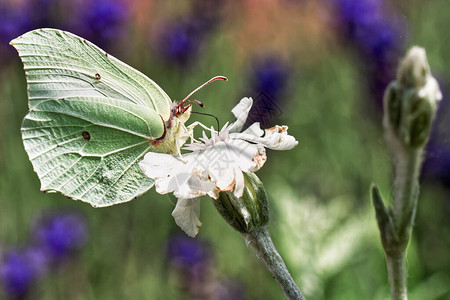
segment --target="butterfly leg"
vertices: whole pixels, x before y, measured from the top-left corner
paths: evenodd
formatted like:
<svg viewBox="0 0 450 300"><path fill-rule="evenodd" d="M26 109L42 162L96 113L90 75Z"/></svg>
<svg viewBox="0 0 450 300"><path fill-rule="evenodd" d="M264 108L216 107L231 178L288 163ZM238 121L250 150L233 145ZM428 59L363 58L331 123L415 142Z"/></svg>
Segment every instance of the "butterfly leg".
<svg viewBox="0 0 450 300"><path fill-rule="evenodd" d="M199 125L204 129L208 131L214 133L212 132L217 133L217 131L212 128L209 128L207 127L203 124L198 121L195 121L187 127L187 131L188 129L191 133L191 140L196 141L193 137L192 134L193 131L196 126Z"/></svg>
<svg viewBox="0 0 450 300"><path fill-rule="evenodd" d="M187 163L187 161L183 158L180 150L181 146L180 144L179 146L179 142L177 138L175 141L178 154L178 158L184 163Z"/></svg>

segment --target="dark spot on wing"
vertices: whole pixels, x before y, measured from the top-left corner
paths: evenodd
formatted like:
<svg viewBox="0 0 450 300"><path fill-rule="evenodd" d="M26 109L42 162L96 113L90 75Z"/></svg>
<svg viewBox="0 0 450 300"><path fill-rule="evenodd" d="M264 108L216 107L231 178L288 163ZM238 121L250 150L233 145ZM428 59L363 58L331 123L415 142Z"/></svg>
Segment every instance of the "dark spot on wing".
<svg viewBox="0 0 450 300"><path fill-rule="evenodd" d="M91 137L89 133L90 132L84 131L82 133L83 138L88 141L89 141Z"/></svg>
<svg viewBox="0 0 450 300"><path fill-rule="evenodd" d="M94 77L95 77L96 80L100 80L101 78L100 74L99 73L95 73Z"/></svg>

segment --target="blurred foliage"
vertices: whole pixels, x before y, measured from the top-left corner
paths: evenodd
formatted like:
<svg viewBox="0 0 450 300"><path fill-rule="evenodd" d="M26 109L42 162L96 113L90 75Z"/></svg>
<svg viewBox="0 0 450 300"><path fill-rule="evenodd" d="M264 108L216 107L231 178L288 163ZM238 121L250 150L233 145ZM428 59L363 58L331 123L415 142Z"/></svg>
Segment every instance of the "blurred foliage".
<svg viewBox="0 0 450 300"><path fill-rule="evenodd" d="M82 35L105 48L108 52L143 72L158 83L174 99L181 99L197 86L214 75L226 75L230 82L208 86L195 95L207 105L203 111L217 115L222 125L231 119L231 108L244 96L259 97L263 91L267 95L271 105L268 113L274 124L288 124L291 132L300 142L299 147L287 152L268 152L268 162L258 174L266 186L270 199L271 219L269 227L275 243L307 299L389 299L389 291L384 258L369 197L370 182L377 182L385 198L389 200L391 168L383 137L378 99L370 82L380 79L372 67L374 59L348 39L333 1L282 0L276 1L225 1L220 5L208 5L199 0L185 1L105 0L99 1L3 0L0 4L0 232L0 257L15 248L25 247L30 239L29 229L41 213L58 209L73 210L84 214L89 222L89 241L77 255L46 277L40 279L31 291L30 299L264 299L282 299L282 294L277 284L240 237L219 216L209 199L202 201L202 227L197 239L207 243L210 257L206 279L199 277L205 291L196 294L182 286L191 285L167 256L167 242L180 232L171 215L175 199L151 191L137 200L109 208L95 209L84 203L71 201L59 194L44 194L39 191L39 181L22 146L20 130L21 121L27 111L26 84L19 58L7 42L16 35L36 27L53 26ZM426 176L423 183L412 241L408 250L410 299L450 299L450 190L438 180ZM450 26L447 0L385 0L385 15L406 26L405 33L394 36L399 45L419 45L425 47L433 73L447 85L450 77L450 47L444 30ZM215 292L230 289L225 283L233 281L242 286L236 294ZM191 120L198 120L215 127L215 119L194 115ZM399 53L388 61L390 70L395 69ZM448 129L440 125L440 136L450 137ZM383 73L383 82L388 82L393 73ZM273 94L274 87L284 89ZM443 104L448 100L444 90Z"/></svg>

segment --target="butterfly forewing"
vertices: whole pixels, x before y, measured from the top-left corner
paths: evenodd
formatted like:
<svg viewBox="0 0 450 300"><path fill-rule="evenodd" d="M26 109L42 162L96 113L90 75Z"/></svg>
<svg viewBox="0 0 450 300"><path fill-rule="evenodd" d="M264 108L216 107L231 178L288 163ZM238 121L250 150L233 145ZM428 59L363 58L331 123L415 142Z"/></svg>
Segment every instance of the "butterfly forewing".
<svg viewBox="0 0 450 300"><path fill-rule="evenodd" d="M53 29L38 29L27 33L10 42L18 51L24 65L29 90L30 106L42 99L54 99L75 96L100 96L128 101L139 105L148 106L161 115L166 121L169 117L171 100L163 90L150 79L138 71L120 61L93 44L71 33Z"/></svg>
<svg viewBox="0 0 450 300"><path fill-rule="evenodd" d="M23 121L22 134L25 148L36 172L41 180L42 190L52 190L59 191L70 197L88 202L95 206L106 206L130 200L142 194L152 187L153 181L142 174L137 164L146 152L151 150L149 139L160 138L164 132L163 119L167 120L170 115L170 99L159 86L144 75L116 59L88 41L69 33L52 29L40 29L25 34L10 43L18 50L23 63L27 79L30 111Z"/></svg>

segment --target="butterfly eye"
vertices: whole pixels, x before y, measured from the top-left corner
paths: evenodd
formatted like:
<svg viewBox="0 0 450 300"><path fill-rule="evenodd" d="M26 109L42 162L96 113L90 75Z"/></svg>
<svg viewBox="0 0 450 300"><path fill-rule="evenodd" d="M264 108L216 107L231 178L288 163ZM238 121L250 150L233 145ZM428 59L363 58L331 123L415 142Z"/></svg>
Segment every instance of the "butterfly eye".
<svg viewBox="0 0 450 300"><path fill-rule="evenodd" d="M91 137L89 133L90 132L84 131L82 132L82 136L85 140L89 141Z"/></svg>

